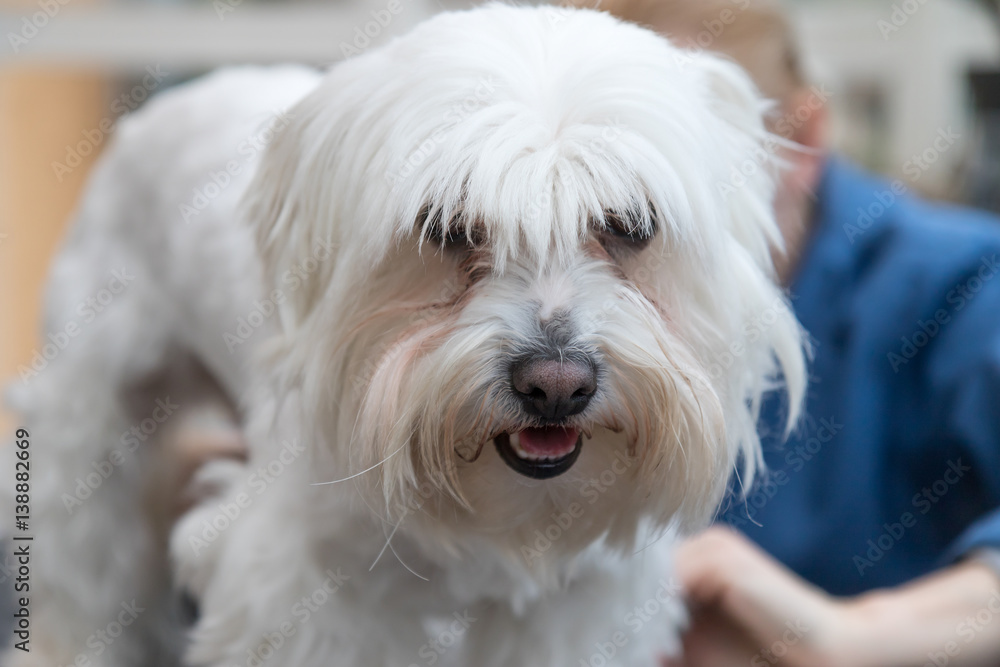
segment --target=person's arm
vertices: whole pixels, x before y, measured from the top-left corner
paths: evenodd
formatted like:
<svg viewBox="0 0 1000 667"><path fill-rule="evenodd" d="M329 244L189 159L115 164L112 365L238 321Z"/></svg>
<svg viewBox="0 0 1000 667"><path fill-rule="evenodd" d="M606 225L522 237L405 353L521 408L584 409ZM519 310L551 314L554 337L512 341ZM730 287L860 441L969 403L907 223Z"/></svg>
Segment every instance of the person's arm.
<svg viewBox="0 0 1000 667"><path fill-rule="evenodd" d="M932 664L956 666L1000 664L1000 578L987 564L971 558L898 588L877 591L845 603L845 665L880 667L891 665L917 665Z"/></svg>
<svg viewBox="0 0 1000 667"><path fill-rule="evenodd" d="M685 585L692 614L691 626L685 638L685 655L679 664L689 667L741 665L761 666L779 664L807 667L892 667L934 665L964 666L1000 664L1000 576L987 564L973 559L961 562L899 588L874 591L855 598L835 598L800 579L739 534L723 528L714 528L682 545L678 553L677 571Z"/></svg>

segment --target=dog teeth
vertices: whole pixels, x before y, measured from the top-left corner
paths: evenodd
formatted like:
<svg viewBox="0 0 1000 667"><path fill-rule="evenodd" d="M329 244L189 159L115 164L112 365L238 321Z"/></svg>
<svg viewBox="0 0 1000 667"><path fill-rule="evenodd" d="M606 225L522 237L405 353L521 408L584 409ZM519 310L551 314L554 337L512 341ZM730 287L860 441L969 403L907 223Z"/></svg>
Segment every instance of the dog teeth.
<svg viewBox="0 0 1000 667"><path fill-rule="evenodd" d="M509 434L510 446L518 457L525 460L538 460L538 457L531 455L523 450L520 445L520 434L517 432L513 432Z"/></svg>
<svg viewBox="0 0 1000 667"><path fill-rule="evenodd" d="M541 461L556 460L563 457L559 456L539 455L529 453L523 450L520 445L520 433L514 432L509 434L509 440L511 448L520 459L531 461Z"/></svg>

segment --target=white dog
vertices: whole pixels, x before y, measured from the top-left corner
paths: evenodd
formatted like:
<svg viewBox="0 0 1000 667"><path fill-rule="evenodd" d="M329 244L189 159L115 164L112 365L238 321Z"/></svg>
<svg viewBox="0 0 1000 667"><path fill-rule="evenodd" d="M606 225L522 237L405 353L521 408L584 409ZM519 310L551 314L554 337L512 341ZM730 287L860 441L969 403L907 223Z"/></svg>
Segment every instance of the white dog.
<svg viewBox="0 0 1000 667"><path fill-rule="evenodd" d="M161 95L124 124L94 173L69 239L54 268L45 325L56 347L15 396L32 444L31 653L11 648L4 663L13 666L398 667L443 664L480 667L651 666L676 637L676 586L669 573L668 543L711 520L739 463L746 481L760 458L755 422L762 395L785 381L793 424L805 382L802 333L774 279L770 253L781 243L771 208L774 180L760 98L741 69L712 55L685 53L661 37L598 12L497 6L438 16L386 46L336 65L325 76L303 68L230 69ZM214 386L237 406L250 461L209 463L193 482L203 500L168 535L154 490L163 473L156 460L172 415ZM198 601L198 622L185 639L178 589Z"/></svg>

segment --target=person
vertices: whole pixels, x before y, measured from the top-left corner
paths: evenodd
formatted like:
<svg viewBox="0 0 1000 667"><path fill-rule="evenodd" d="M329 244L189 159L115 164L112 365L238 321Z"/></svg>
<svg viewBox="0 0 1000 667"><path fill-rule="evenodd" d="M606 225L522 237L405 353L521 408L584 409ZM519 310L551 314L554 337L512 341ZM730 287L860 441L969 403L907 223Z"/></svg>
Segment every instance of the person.
<svg viewBox="0 0 1000 667"><path fill-rule="evenodd" d="M827 91L803 78L791 29L776 2L742 0L605 0L598 8L649 27L694 50L713 50L740 62L776 107L768 120L771 131L803 146L802 150L779 149L787 163L774 205L788 251L775 257L778 276L787 285L797 316L812 338L814 353L803 425L782 445L780 396L763 407L761 424L768 474L748 494L736 495L716 526L680 546L677 566L693 612L681 665L826 665L863 666L1000 664L1000 223L986 214L918 200L903 181L887 182L864 173L827 149Z"/></svg>

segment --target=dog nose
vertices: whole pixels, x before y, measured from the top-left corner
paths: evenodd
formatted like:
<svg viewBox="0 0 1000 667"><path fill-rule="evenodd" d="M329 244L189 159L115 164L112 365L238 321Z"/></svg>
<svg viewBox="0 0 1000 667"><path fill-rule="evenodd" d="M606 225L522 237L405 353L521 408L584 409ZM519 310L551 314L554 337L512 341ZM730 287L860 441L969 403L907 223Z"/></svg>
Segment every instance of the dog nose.
<svg viewBox="0 0 1000 667"><path fill-rule="evenodd" d="M550 421L557 421L582 412L588 405L597 388L597 379L594 365L589 359L571 360L556 360L539 357L531 357L515 363L512 372L512 383L527 412Z"/></svg>

